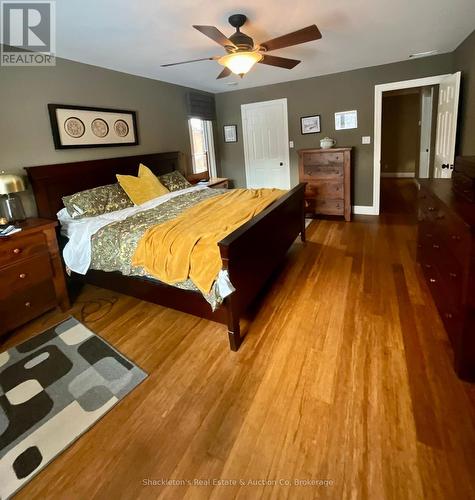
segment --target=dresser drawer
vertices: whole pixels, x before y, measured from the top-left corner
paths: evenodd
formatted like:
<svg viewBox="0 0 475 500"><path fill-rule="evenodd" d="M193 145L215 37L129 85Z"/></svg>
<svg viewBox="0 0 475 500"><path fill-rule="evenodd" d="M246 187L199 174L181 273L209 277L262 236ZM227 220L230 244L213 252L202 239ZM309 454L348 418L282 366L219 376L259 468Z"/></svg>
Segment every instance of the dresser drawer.
<svg viewBox="0 0 475 500"><path fill-rule="evenodd" d="M14 263L28 257L42 253L48 252L48 248L43 233L34 233L27 235L22 235L21 238L13 237L13 238L0 241L0 267Z"/></svg>
<svg viewBox="0 0 475 500"><path fill-rule="evenodd" d="M332 166L336 164L337 165L342 165L344 161L344 154L340 152L314 152L312 153L303 153L303 159L304 165L308 165L312 164Z"/></svg>
<svg viewBox="0 0 475 500"><path fill-rule="evenodd" d="M326 199L316 199L314 205L316 213L327 215L344 215L344 200Z"/></svg>
<svg viewBox="0 0 475 500"><path fill-rule="evenodd" d="M452 343L455 344L461 333L463 325L465 308L460 299L461 292L461 288L458 283L436 265L423 262L421 263L426 280L436 306Z"/></svg>
<svg viewBox="0 0 475 500"><path fill-rule="evenodd" d="M343 182L333 181L321 181L323 182L313 183L311 182L307 183L305 190L305 198L317 198L340 199L344 199L344 187Z"/></svg>
<svg viewBox="0 0 475 500"><path fill-rule="evenodd" d="M40 254L21 261L13 265L6 267L1 270L0 294L0 300L3 300L13 294L30 287L35 284L52 279L52 271L49 254Z"/></svg>
<svg viewBox="0 0 475 500"><path fill-rule="evenodd" d="M343 166L311 165L303 165L303 178L310 181L316 179L338 180L342 181L344 173Z"/></svg>
<svg viewBox="0 0 475 500"><path fill-rule="evenodd" d="M9 331L27 322L50 309L55 307L57 302L54 286L52 280L41 282L26 289L11 295L8 299L0 300L0 332Z"/></svg>

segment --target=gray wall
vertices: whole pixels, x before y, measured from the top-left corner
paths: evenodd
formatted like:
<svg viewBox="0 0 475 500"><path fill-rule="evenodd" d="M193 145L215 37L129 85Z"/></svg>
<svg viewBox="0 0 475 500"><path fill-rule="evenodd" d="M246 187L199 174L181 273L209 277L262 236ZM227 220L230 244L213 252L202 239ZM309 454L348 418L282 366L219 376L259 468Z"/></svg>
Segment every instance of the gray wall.
<svg viewBox="0 0 475 500"><path fill-rule="evenodd" d="M56 67L34 68L0 67L0 170L23 173L23 167L37 165L168 151L181 151L190 157L190 147L186 108L186 97L187 88L66 60L58 59ZM72 104L133 110L137 111L140 144L136 146L62 150L55 151L47 108L47 103ZM28 214L32 215L36 211L32 194L28 192L23 197Z"/></svg>
<svg viewBox="0 0 475 500"><path fill-rule="evenodd" d="M458 154L465 155L475 155L475 31L454 51L454 67L456 71L462 71L461 105L460 110L459 131Z"/></svg>
<svg viewBox="0 0 475 500"><path fill-rule="evenodd" d="M297 150L301 148L319 147L319 140L327 135L336 139L339 146L355 146L354 165L354 194L353 205L372 205L373 145L361 145L361 137L368 134L373 140L374 102L374 85L384 83L419 78L453 72L453 54L444 54L438 56L390 64L273 85L217 94L216 99L219 134L218 144L221 169L221 174L234 179L236 186L245 186L245 174L240 104L283 98L288 99L289 138L294 141L295 147L291 152L291 173L294 184L298 181L298 167ZM358 130L334 131L334 112L358 109ZM322 126L320 134L302 136L300 132L300 117L320 113ZM238 124L238 142L224 144L221 127L225 124Z"/></svg>
<svg viewBox="0 0 475 500"><path fill-rule="evenodd" d="M411 93L405 93L398 94L383 93L382 106L381 156L381 172L386 174L395 173L417 173L419 168L420 138L420 103L421 97L419 92Z"/></svg>

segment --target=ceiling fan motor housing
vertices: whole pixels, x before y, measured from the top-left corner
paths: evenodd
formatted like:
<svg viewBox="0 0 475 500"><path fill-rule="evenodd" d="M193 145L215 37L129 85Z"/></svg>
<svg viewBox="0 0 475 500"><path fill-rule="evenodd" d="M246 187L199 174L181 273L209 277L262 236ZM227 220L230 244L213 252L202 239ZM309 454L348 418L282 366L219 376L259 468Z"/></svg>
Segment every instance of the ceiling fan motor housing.
<svg viewBox="0 0 475 500"><path fill-rule="evenodd" d="M248 51L253 50L254 44L253 39L240 31L240 27L244 25L247 20L246 16L242 14L233 14L228 19L229 23L235 28L236 28L236 32L228 38L238 49L238 51ZM230 51L236 51L235 49Z"/></svg>

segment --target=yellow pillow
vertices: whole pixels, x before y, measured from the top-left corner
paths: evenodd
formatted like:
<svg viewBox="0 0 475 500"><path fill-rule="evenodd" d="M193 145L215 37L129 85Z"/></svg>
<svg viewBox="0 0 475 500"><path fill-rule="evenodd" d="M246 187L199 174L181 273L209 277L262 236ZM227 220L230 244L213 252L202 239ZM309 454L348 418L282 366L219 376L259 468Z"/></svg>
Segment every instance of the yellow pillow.
<svg viewBox="0 0 475 500"><path fill-rule="evenodd" d="M117 174L116 177L120 185L135 205L139 205L160 196L170 192L151 171L151 170L142 164L139 167L138 177L127 175L121 175Z"/></svg>

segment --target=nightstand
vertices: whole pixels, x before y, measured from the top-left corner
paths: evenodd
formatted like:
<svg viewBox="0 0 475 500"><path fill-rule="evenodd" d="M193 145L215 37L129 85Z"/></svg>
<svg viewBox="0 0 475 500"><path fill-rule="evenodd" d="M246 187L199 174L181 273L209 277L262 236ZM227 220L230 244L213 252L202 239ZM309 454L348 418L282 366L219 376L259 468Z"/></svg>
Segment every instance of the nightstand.
<svg viewBox="0 0 475 500"><path fill-rule="evenodd" d="M21 223L22 231L0 239L0 335L16 328L39 316L48 310L58 306L64 311L70 307L65 281L63 269L56 238L56 230L57 222L49 220L33 218Z"/></svg>
<svg viewBox="0 0 475 500"><path fill-rule="evenodd" d="M206 185L211 188L216 188L227 189L229 186L229 178L221 178L217 177L215 178L211 178L205 183L200 183L200 185Z"/></svg>

